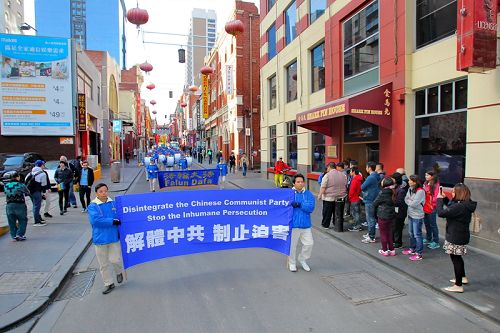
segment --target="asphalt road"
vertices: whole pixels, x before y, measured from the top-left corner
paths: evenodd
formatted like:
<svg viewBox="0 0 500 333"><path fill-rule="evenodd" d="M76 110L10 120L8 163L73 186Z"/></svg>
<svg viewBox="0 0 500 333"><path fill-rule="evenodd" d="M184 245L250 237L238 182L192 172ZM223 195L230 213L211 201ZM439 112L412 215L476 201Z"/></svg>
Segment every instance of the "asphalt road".
<svg viewBox="0 0 500 333"><path fill-rule="evenodd" d="M102 281L98 272L89 293L84 297L56 301L47 309L31 332L202 332L373 332L500 332L500 327L448 299L389 269L318 231L313 231L315 243L310 264L312 271L289 272L286 267L286 256L264 249L244 249L177 257L136 266L128 270L128 281L108 295L102 295ZM98 268L94 250L91 246L74 271L81 271ZM148 191L148 183L140 176L128 193L142 193ZM230 184L225 188L235 188Z"/></svg>

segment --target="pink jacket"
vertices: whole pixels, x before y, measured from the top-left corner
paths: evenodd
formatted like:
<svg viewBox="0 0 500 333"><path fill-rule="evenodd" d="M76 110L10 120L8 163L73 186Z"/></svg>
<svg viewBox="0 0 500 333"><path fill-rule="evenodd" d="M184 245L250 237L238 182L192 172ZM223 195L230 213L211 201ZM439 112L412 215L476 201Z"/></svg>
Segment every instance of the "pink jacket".
<svg viewBox="0 0 500 333"><path fill-rule="evenodd" d="M437 204L437 196L439 195L439 191L440 185L439 181L435 184L434 189L434 193L431 193L432 197L432 205L434 209L436 208ZM427 182L425 182L423 187L425 191L425 192L429 193L430 191L430 184Z"/></svg>

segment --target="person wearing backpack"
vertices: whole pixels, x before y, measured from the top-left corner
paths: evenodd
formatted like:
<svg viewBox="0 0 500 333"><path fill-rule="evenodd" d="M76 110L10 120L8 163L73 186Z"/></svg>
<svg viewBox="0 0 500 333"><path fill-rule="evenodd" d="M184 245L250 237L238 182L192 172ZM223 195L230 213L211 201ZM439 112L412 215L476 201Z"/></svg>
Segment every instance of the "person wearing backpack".
<svg viewBox="0 0 500 333"><path fill-rule="evenodd" d="M409 233L410 243L410 247L401 252L406 255L410 255L409 260L416 261L422 260L423 247L422 230L422 226L424 219L424 213L423 208L425 200L425 192L422 187L419 177L416 175L411 175L409 178L409 184L410 188L407 193L405 198L405 202L408 206Z"/></svg>
<svg viewBox="0 0 500 333"><path fill-rule="evenodd" d="M25 196L30 196L30 193L28 189L20 180L20 176L16 171L10 175L10 179L5 181L4 189L6 197L6 214L9 226L10 234L12 241L22 241L27 240L25 236L28 218L27 215L27 207L25 201Z"/></svg>
<svg viewBox="0 0 500 333"><path fill-rule="evenodd" d="M426 180L423 187L425 191L426 196L426 200L424 206L424 211L425 215L424 219L424 223L426 231L426 238L422 241L431 249L436 249L440 248L439 241L439 230L437 225L436 208L437 202L437 198L439 194L440 184L436 172L432 170L426 172L425 177Z"/></svg>
<svg viewBox="0 0 500 333"><path fill-rule="evenodd" d="M30 192L33 205L34 226L45 226L46 224L41 217L40 212L42 201L42 195L47 185L50 184L48 178L42 168L41 168L44 163L45 162L41 160L37 160L30 174L26 178L25 182L27 187Z"/></svg>
<svg viewBox="0 0 500 333"><path fill-rule="evenodd" d="M396 254L394 247L392 231L394 220L396 216L395 207L395 190L394 192L395 182L391 177L384 177L381 183L382 190L381 190L373 203L373 209L378 222L381 242L381 249L377 252L384 256L395 256Z"/></svg>

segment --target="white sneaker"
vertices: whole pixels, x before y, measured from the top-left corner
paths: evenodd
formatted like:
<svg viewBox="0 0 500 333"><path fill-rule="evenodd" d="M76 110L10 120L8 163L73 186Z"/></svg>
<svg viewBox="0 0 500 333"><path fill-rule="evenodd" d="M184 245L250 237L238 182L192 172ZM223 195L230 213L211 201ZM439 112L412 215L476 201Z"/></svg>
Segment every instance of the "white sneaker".
<svg viewBox="0 0 500 333"><path fill-rule="evenodd" d="M367 239L370 238L369 235L369 233L367 233L363 235L363 238Z"/></svg>
<svg viewBox="0 0 500 333"><path fill-rule="evenodd" d="M292 272L296 272L297 270L296 264L289 264L289 270Z"/></svg>
<svg viewBox="0 0 500 333"><path fill-rule="evenodd" d="M303 261L299 261L299 262L304 270L308 272L311 270L309 266L308 265L305 260Z"/></svg>

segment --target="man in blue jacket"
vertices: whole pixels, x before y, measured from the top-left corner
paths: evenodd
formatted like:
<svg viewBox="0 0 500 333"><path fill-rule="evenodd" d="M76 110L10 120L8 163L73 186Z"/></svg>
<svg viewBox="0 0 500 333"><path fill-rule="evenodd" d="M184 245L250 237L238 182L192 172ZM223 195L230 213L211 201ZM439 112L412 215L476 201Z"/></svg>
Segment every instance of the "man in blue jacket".
<svg viewBox="0 0 500 333"><path fill-rule="evenodd" d="M375 213L373 207L373 203L378 194L380 190L380 177L376 171L376 163L371 161L367 163L366 170L369 175L361 187L362 193L363 201L365 205L365 209L366 217L368 225L368 232L361 241L364 243L375 243L376 225Z"/></svg>
<svg viewBox="0 0 500 333"><path fill-rule="evenodd" d="M121 247L120 247L118 227L121 223L117 216L117 212L113 200L108 197L108 188L106 184L102 183L95 186L95 191L97 196L88 207L88 215L92 228L92 239L94 244L96 255L99 265L100 271L105 287L102 293L107 294L111 292L115 287L114 283L112 266L114 269L118 284L122 283L125 275L122 259Z"/></svg>
<svg viewBox="0 0 500 333"><path fill-rule="evenodd" d="M292 273L297 271L296 261L297 259L297 249L299 238L302 244L302 250L298 256L298 260L302 267L306 271L310 271L310 268L305 260L310 259L313 245L311 214L314 210L315 206L315 199L313 195L310 191L305 189L305 177L301 174L296 174L293 181L294 200L291 204L293 208L292 233L289 261L289 269Z"/></svg>

